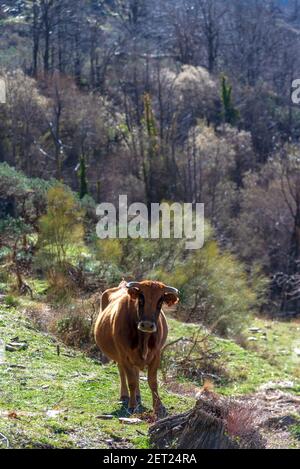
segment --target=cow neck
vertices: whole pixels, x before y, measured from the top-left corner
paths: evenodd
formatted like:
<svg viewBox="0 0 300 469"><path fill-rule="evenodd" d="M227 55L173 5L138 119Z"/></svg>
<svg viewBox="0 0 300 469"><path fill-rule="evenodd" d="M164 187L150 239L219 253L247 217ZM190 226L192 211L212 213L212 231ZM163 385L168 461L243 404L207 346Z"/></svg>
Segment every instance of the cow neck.
<svg viewBox="0 0 300 469"><path fill-rule="evenodd" d="M139 356L142 360L146 360L148 355L149 349L149 339L152 338L151 342L153 341L154 337L150 337L154 335L150 333L146 333L138 330L137 323L138 325L138 310L134 309L130 311L134 310L134 315L130 314L131 320L131 327L134 332L132 344L133 348L137 348L137 349ZM130 299L128 305L130 310Z"/></svg>

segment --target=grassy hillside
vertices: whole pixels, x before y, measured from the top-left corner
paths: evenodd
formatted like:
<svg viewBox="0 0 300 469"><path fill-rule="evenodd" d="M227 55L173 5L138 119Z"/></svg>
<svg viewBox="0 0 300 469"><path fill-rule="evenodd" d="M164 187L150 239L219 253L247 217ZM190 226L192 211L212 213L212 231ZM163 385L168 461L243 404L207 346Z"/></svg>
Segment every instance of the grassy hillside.
<svg viewBox="0 0 300 469"><path fill-rule="evenodd" d="M6 362L0 366L0 432L8 437L11 447L37 448L42 447L93 447L102 448L111 446L128 447L133 446L138 448L147 447L147 430L151 416L151 399L146 383L142 380L142 393L146 410L142 418L144 422L137 425L127 425L119 422L118 417L127 415L118 403L118 374L114 364L100 365L79 352L64 346L52 336L36 330L24 315L13 308L2 305L0 309L0 335L7 343L15 338L28 343L27 350L6 353ZM216 385L217 391L228 394L234 394L255 391L259 385L271 381L291 379L292 375L286 360L280 360L276 364L261 356L263 352L248 352L229 340L223 340L212 337L217 349L226 357L228 376L224 381ZM183 395L176 395L162 386L161 391L164 402L172 414L193 406L193 398ZM191 336L198 326L182 324L174 320L170 320L170 340L185 336ZM286 337L286 332L297 332L299 324L281 324L282 336ZM294 376L294 391L300 393L299 379ZM98 417L106 413L114 415L113 420L104 420ZM276 336L280 336L278 325L273 325L272 333L276 330ZM57 345L60 345L60 355L57 354Z"/></svg>
<svg viewBox="0 0 300 469"><path fill-rule="evenodd" d="M118 417L123 414L118 403L118 372L114 364L102 366L78 352L60 345L60 356L57 355L57 342L55 338L35 330L30 323L22 314L11 308L0 308L0 336L7 342L17 337L22 341L28 341L28 350L6 353L6 363L0 366L0 432L8 438L12 447L38 448L43 447L95 447L100 448L107 447L112 443L120 447L133 446L140 448L147 446L147 422L132 426L119 423ZM171 412L177 412L189 407L193 404L190 398L176 396L166 391L162 391L163 400ZM151 410L150 393L142 380L142 392L146 409ZM96 418L105 413L114 414L114 420L104 420Z"/></svg>
<svg viewBox="0 0 300 469"><path fill-rule="evenodd" d="M216 390L222 394L231 395L250 393L256 391L258 387L270 381L279 382L290 381L289 386L293 391L300 394L300 356L296 354L300 348L300 323L294 322L280 322L254 318L250 328L260 329L254 333L247 328L244 332L248 348L243 348L230 340L222 339L213 335L209 335L209 341L215 352L219 354L221 363L226 371L225 376L215 383ZM183 324L174 320L169 320L170 326L170 340L182 337L189 337L198 329L196 325Z"/></svg>

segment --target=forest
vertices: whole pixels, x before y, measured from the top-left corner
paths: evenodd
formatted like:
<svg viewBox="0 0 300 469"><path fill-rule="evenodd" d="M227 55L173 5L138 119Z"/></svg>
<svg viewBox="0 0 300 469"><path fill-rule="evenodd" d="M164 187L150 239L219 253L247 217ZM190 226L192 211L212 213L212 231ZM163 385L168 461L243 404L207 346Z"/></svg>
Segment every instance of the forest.
<svg viewBox="0 0 300 469"><path fill-rule="evenodd" d="M129 417L118 408L117 368L97 349L92 331L99 312L101 292L125 281L157 280L180 290L178 306L166 308L170 332L163 352L159 374L161 393L171 416L166 425L184 425L183 414L190 410L193 420L208 405L220 407L226 431L232 441L220 442L229 447L300 448L300 128L300 106L292 98L295 80L300 79L300 0L0 0L0 86L5 88L5 102L0 102L0 384L0 447L27 448L173 448L185 448L189 435L174 443L165 436L168 429L151 415L150 395L145 383L146 410L138 415L137 427L116 420ZM99 239L96 232L98 203L110 203L117 206L121 194L127 195L128 203L205 204L205 243L200 250L185 250L185 239ZM283 408L269 406L267 397L283 401ZM263 421L257 424L254 413L263 408ZM87 427L85 418L96 408L96 416ZM47 399L41 399L39 390L45 388ZM111 394L117 399L110 409Z"/></svg>

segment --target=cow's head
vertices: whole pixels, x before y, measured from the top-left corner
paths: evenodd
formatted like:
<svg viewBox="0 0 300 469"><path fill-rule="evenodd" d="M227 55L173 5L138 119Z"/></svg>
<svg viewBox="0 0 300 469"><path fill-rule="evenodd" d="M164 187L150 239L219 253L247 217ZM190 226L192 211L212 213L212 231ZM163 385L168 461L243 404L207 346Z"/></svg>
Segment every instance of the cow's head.
<svg viewBox="0 0 300 469"><path fill-rule="evenodd" d="M150 333L156 332L157 328L157 323L162 306L164 303L170 306L177 303L179 300L179 293L177 289L163 284L163 283L151 281L144 281L140 282L130 282L125 285L132 300L136 301L137 311L137 326L140 331Z"/></svg>

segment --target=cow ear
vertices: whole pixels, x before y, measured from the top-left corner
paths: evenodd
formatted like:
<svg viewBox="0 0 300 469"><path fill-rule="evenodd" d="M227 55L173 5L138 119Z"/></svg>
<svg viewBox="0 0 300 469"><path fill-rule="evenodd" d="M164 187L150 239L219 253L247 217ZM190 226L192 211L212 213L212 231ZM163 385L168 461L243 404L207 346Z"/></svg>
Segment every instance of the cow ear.
<svg viewBox="0 0 300 469"><path fill-rule="evenodd" d="M179 300L178 296L172 293L166 293L164 296L164 302L168 305L166 306L170 306L174 305L179 302Z"/></svg>
<svg viewBox="0 0 300 469"><path fill-rule="evenodd" d="M139 289L134 287L132 287L127 289L129 296L130 294L131 299L137 299L139 295Z"/></svg>

